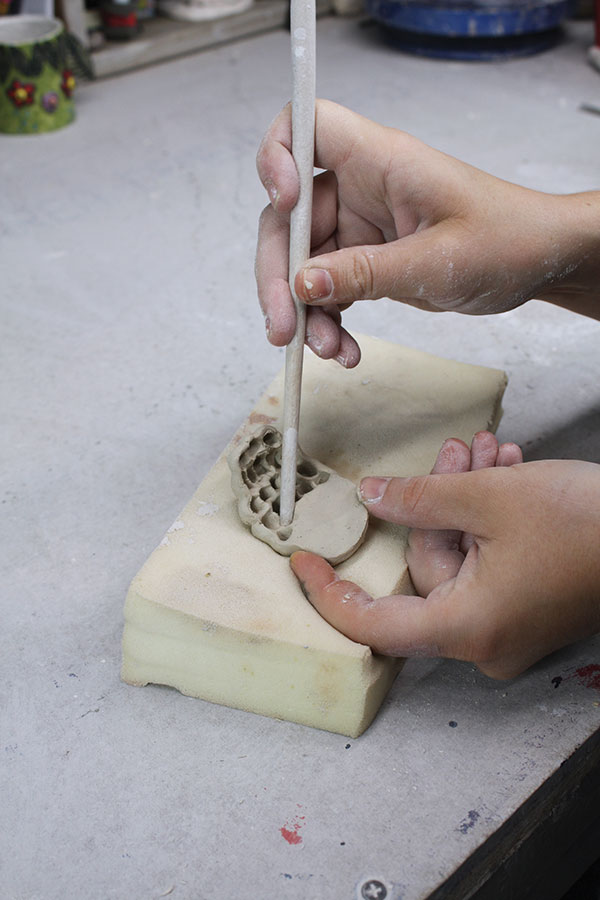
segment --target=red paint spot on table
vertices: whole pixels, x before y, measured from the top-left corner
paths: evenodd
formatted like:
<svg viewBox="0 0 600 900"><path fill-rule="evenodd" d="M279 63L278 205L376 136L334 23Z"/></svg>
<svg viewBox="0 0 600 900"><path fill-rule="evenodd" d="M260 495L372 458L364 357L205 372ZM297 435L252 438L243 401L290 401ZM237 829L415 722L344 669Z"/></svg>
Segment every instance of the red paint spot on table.
<svg viewBox="0 0 600 900"><path fill-rule="evenodd" d="M291 829L284 826L280 829L282 835L287 842L291 845L302 844L302 838L299 832L299 825L294 825Z"/></svg>
<svg viewBox="0 0 600 900"><path fill-rule="evenodd" d="M302 844L303 840L299 832L302 827L305 818L304 816L296 815L293 819L281 827L280 831L284 839L291 845L297 845ZM297 804L298 808L302 808L301 804Z"/></svg>
<svg viewBox="0 0 600 900"><path fill-rule="evenodd" d="M600 691L600 664L590 664L576 670L574 675L585 687L595 689Z"/></svg>

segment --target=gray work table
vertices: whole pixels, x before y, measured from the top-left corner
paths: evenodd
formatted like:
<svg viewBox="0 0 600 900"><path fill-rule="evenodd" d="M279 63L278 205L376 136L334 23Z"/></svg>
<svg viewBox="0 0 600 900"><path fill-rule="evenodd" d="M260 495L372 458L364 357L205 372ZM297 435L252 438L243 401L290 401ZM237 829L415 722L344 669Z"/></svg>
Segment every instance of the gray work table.
<svg viewBox="0 0 600 900"><path fill-rule="evenodd" d="M31 138L0 137L0 224L3 424L2 431L2 818L0 896L17 900L119 899L358 898L369 880L378 880L395 900L435 897L558 897L581 868L598 854L600 639L589 639L555 654L512 682L493 682L466 662L409 660L370 730L356 740L209 704L161 687L133 688L119 681L122 605L128 584L282 362L282 352L266 345L252 273L257 215L265 202L254 172L254 152L264 129L289 94L288 36L278 32L80 89L77 122L59 133ZM600 118L578 111L580 101L600 101L600 74L587 67L585 52L592 39L590 24L572 26L568 43L540 56L501 63L469 64L412 58L396 53L355 22L329 19L319 22L319 92L509 179L543 190L572 191L599 186ZM446 356L503 368L511 375L499 436L522 443L528 458L571 456L600 461L599 324L538 303L499 317L434 316L382 301L356 306L346 314L347 326ZM373 884L363 894L384 897Z"/></svg>

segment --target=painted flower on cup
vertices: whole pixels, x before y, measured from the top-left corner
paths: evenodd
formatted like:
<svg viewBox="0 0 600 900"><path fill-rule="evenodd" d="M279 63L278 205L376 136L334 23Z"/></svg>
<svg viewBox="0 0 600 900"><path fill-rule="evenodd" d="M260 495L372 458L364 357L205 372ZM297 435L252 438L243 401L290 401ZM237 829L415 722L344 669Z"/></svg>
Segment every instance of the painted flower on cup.
<svg viewBox="0 0 600 900"><path fill-rule="evenodd" d="M33 83L23 83L16 79L15 79L7 90L7 96L11 99L15 106L20 107L32 104L34 100L35 86Z"/></svg>
<svg viewBox="0 0 600 900"><path fill-rule="evenodd" d="M42 98L41 103L44 110L49 113L54 113L57 108L59 100L58 93L51 91L45 93Z"/></svg>
<svg viewBox="0 0 600 900"><path fill-rule="evenodd" d="M66 97L70 98L73 92L76 83L75 78L71 70L65 69L62 74L62 79L61 88Z"/></svg>

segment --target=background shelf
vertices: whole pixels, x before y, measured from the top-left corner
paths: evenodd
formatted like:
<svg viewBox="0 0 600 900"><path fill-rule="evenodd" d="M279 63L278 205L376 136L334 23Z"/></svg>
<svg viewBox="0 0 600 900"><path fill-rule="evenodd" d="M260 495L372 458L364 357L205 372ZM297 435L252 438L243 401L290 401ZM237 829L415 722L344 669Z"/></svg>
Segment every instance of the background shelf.
<svg viewBox="0 0 600 900"><path fill-rule="evenodd" d="M209 21L194 23L177 21L161 17L145 20L141 34L132 41L110 41L92 53L95 71L98 77L106 76L157 62L279 28L287 25L289 14L289 0L256 0L253 6L241 13ZM331 10L330 0L317 0L317 14L322 15Z"/></svg>

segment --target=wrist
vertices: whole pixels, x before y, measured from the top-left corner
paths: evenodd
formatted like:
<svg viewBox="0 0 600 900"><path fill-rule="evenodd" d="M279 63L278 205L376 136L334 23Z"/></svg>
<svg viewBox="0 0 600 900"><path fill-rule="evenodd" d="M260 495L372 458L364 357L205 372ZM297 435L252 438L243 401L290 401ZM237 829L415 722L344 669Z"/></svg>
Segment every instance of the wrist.
<svg viewBox="0 0 600 900"><path fill-rule="evenodd" d="M550 231L546 267L542 284L536 294L536 298L600 319L600 190L569 195L554 195L547 197L551 207L549 219Z"/></svg>

